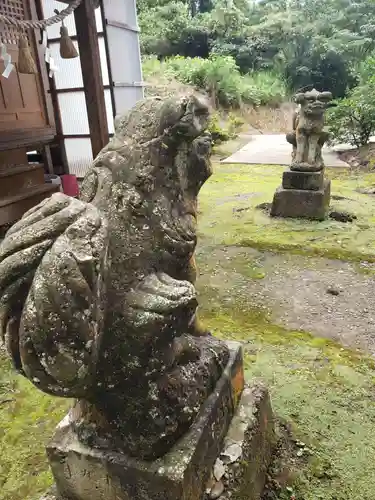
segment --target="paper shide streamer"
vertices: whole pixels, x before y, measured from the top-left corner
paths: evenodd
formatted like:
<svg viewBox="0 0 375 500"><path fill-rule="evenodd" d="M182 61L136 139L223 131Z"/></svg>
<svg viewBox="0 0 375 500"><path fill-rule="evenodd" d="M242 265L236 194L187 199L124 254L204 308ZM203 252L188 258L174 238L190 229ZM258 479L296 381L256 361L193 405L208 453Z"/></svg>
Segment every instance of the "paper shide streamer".
<svg viewBox="0 0 375 500"><path fill-rule="evenodd" d="M0 42L0 58L4 63L4 69L1 75L5 78L8 78L14 68L14 64L12 64L11 57L11 55L7 52L7 48L5 44L4 43Z"/></svg>

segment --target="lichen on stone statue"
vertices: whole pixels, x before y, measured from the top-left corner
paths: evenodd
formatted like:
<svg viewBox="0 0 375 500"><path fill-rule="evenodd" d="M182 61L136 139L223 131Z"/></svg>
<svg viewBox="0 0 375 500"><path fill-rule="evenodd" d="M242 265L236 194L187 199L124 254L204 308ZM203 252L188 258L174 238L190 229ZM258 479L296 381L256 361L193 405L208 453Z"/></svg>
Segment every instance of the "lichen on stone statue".
<svg viewBox="0 0 375 500"><path fill-rule="evenodd" d="M0 248L0 327L2 336L15 367L40 389L50 394L77 399L69 416L80 439L89 446L119 450L133 456L150 460L163 455L189 428L221 375L229 357L227 345L209 335L198 325L194 254L196 243L197 194L211 173L210 157L211 137L205 132L209 116L207 106L194 97L164 101L157 98L142 100L130 112L116 120L114 138L98 155L84 180L79 201L58 193L31 210L9 230Z"/></svg>
<svg viewBox="0 0 375 500"><path fill-rule="evenodd" d="M298 171L319 171L324 168L324 164L322 154L322 147L328 138L328 134L324 128L324 114L332 98L331 92L319 92L314 89L304 93L297 93L295 97L295 102L300 105L299 110L295 113L293 121L293 132L287 134L287 140L293 147L291 170Z"/></svg>

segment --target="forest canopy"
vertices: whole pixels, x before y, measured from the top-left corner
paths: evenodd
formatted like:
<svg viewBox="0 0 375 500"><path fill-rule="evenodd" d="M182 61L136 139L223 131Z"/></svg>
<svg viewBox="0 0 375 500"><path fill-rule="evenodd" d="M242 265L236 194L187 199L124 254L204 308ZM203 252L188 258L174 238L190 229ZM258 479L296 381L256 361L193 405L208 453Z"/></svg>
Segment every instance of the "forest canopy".
<svg viewBox="0 0 375 500"><path fill-rule="evenodd" d="M279 75L291 91L311 86L332 91L337 98L344 97L350 89L358 85L363 63L375 49L375 2L371 0L352 1L348 0L235 0L231 1L213 0L139 0L138 5L142 52L146 55L155 55L161 60L173 56L208 58L216 56L232 57L239 71L244 74L271 70Z"/></svg>

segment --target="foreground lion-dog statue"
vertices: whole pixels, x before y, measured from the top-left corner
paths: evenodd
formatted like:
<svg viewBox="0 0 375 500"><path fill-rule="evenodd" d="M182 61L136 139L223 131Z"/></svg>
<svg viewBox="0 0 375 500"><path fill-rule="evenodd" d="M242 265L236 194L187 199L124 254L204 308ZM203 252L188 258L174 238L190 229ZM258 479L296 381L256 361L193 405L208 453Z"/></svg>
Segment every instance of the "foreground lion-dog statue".
<svg viewBox="0 0 375 500"><path fill-rule="evenodd" d="M161 456L187 431L221 375L229 357L227 345L206 333L198 324L194 257L196 242L197 194L211 173L210 156L212 138L205 132L210 115L207 106L194 97L163 101L157 98L143 100L125 115L116 120L114 137L98 156L84 179L79 200L58 193L31 210L10 229L0 247L0 332L15 367L37 387L47 393L77 400L72 412L77 436L91 446L116 448L136 457L151 459Z"/></svg>

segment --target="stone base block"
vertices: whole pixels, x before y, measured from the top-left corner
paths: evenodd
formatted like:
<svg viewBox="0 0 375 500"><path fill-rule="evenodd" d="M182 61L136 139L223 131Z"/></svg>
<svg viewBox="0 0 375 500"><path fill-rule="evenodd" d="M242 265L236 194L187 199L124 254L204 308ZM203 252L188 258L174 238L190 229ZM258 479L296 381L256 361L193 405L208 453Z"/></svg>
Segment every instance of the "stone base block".
<svg viewBox="0 0 375 500"><path fill-rule="evenodd" d="M290 218L305 218L319 220L324 220L326 217L330 201L330 181L325 179L323 189L316 191L308 190L286 189L280 187L275 193L271 209L271 216L276 216Z"/></svg>
<svg viewBox="0 0 375 500"><path fill-rule="evenodd" d="M276 443L273 414L267 389L261 384L256 384L245 388L237 412L233 419L224 443L222 453L216 462L212 472L212 476L207 486L205 500L216 498L215 493L221 491L220 500L260 500L265 485L267 472L271 460L274 447Z"/></svg>
<svg viewBox="0 0 375 500"><path fill-rule="evenodd" d="M303 172L287 170L283 173L282 186L285 189L311 190L315 191L320 190L324 188L324 175L323 171L317 172Z"/></svg>
<svg viewBox="0 0 375 500"><path fill-rule="evenodd" d="M231 354L230 360L214 391L204 405L198 417L186 435L163 458L150 462L137 460L118 452L110 452L85 446L79 442L70 424L68 416L59 426L52 441L47 448L47 452L54 477L59 498L73 500L200 500L204 493L206 484L216 459L219 455L230 424L241 397L244 385L242 350L238 343L229 343Z"/></svg>

